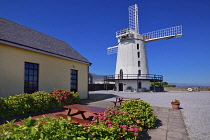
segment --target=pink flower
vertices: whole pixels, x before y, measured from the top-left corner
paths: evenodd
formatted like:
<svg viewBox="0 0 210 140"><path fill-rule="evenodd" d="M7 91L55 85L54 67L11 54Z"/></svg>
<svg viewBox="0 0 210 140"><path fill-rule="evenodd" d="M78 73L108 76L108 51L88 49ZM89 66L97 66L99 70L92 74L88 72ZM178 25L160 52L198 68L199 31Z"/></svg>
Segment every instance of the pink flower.
<svg viewBox="0 0 210 140"><path fill-rule="evenodd" d="M89 127L86 126L82 129L87 129Z"/></svg>
<svg viewBox="0 0 210 140"><path fill-rule="evenodd" d="M134 128L129 128L128 131L134 131Z"/></svg>
<svg viewBox="0 0 210 140"><path fill-rule="evenodd" d="M127 128L127 125L122 125L119 127L123 128Z"/></svg>
<svg viewBox="0 0 210 140"><path fill-rule="evenodd" d="M108 124L108 127L111 127L112 125L113 124Z"/></svg>
<svg viewBox="0 0 210 140"><path fill-rule="evenodd" d="M99 119L102 120L103 120L103 116L99 116Z"/></svg>
<svg viewBox="0 0 210 140"><path fill-rule="evenodd" d="M98 118L98 115L95 115L92 120L94 120Z"/></svg>
<svg viewBox="0 0 210 140"><path fill-rule="evenodd" d="M138 136L138 133L134 133L135 136Z"/></svg>
<svg viewBox="0 0 210 140"><path fill-rule="evenodd" d="M139 128L134 128L134 131L139 132L140 131Z"/></svg>
<svg viewBox="0 0 210 140"><path fill-rule="evenodd" d="M110 112L109 111L109 110L105 110L104 113Z"/></svg>
<svg viewBox="0 0 210 140"><path fill-rule="evenodd" d="M108 123L112 124L112 121L109 120Z"/></svg>
<svg viewBox="0 0 210 140"><path fill-rule="evenodd" d="M119 135L123 135L123 133L118 133Z"/></svg>
<svg viewBox="0 0 210 140"><path fill-rule="evenodd" d="M140 120L135 121L138 123L140 123Z"/></svg>
<svg viewBox="0 0 210 140"><path fill-rule="evenodd" d="M103 121L107 120L107 117L103 117Z"/></svg>

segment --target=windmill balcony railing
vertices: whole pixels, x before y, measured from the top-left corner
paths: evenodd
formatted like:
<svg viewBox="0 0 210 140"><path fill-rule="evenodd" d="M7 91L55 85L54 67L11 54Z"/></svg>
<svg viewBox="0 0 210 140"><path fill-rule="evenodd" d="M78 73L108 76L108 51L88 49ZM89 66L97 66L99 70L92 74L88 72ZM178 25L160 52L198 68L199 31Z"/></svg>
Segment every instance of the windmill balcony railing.
<svg viewBox="0 0 210 140"><path fill-rule="evenodd" d="M130 28L124 28L120 30L121 31L116 32L116 37L118 37L126 35L131 33L132 31L132 29Z"/></svg>
<svg viewBox="0 0 210 140"><path fill-rule="evenodd" d="M163 77L162 75L148 74L140 74L142 75L136 74L124 74L122 75L119 74L115 75L109 75L105 76L105 80L107 81L118 80L127 80L125 79L129 80L133 80L131 79L135 80L139 80L137 79L142 80L158 81L163 81Z"/></svg>

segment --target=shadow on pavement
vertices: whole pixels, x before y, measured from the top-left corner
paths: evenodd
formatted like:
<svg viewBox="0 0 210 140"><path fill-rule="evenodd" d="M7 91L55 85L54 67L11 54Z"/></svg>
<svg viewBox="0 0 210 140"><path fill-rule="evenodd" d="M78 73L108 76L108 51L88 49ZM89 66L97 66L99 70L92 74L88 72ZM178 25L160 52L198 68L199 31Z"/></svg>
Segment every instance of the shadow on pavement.
<svg viewBox="0 0 210 140"><path fill-rule="evenodd" d="M149 135L147 131L149 129L143 131L142 130L141 134L142 136L137 140L151 140L151 136ZM156 120L158 121L156 121L154 126L151 128L150 129L156 129L161 126L162 126L162 121L158 119Z"/></svg>
<svg viewBox="0 0 210 140"><path fill-rule="evenodd" d="M117 96L113 94L89 94L89 99L82 99L81 102L83 104L87 104L91 102L94 102L103 100L115 97Z"/></svg>

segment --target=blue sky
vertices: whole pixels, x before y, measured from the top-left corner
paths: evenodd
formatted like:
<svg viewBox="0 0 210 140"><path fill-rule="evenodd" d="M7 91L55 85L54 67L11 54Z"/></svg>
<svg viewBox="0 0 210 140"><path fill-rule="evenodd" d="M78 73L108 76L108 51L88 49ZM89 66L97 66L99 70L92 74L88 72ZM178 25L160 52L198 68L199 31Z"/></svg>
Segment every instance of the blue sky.
<svg viewBox="0 0 210 140"><path fill-rule="evenodd" d="M128 6L135 4L138 4L139 10L139 19L140 33L142 34L148 32L175 26L179 25L183 25L183 36L179 38L146 43L149 70L151 74L159 74L164 76L164 81L176 83L186 83L200 85L210 86L210 43L209 39L210 27L210 0L122 0L38 0L0 0L0 16L46 34L64 41L71 45L75 49L85 57L93 64L90 67L90 72L98 74L110 75L115 73L116 55L107 55L106 48L118 45L117 44L117 40L115 36L115 32L123 28L128 28Z"/></svg>

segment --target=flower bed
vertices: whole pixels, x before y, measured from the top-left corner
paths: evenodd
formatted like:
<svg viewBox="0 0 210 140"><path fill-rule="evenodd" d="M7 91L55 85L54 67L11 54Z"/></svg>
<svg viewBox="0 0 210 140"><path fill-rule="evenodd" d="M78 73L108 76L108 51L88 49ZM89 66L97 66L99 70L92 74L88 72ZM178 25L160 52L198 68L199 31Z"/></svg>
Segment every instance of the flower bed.
<svg viewBox="0 0 210 140"><path fill-rule="evenodd" d="M154 114L153 110L149 104L143 101L139 100L129 100L131 101L126 101L122 104L120 109L112 108L108 108L108 110L101 112L97 115L95 115L91 123L83 125L77 125L70 122L70 117L67 117L67 120L62 118L58 120L54 118L50 117L45 117L41 119L36 123L36 120L31 119L30 117L24 120L23 119L24 124L20 126L21 125L11 125L15 121L11 121L7 124L2 125L2 129L0 129L0 137L6 140L13 139L32 139L36 140L41 139L78 139L109 140L132 140L136 139L141 136L141 132L143 128L151 128L155 124L156 118L155 114ZM62 91L55 91L54 96L56 96L58 103L70 103L70 101L63 100L67 97L70 95L62 96L60 98L60 93L57 92L64 92ZM71 99L71 103L73 102Z"/></svg>
<svg viewBox="0 0 210 140"><path fill-rule="evenodd" d="M83 128L87 130L87 132L91 134L90 136L93 138L98 139L112 139L116 140L125 138L127 139L131 139L131 140L135 139L139 136L139 132L143 130L142 129L139 124L142 122L137 122L135 117L127 112L123 112L119 110L113 108L108 110L107 110L104 112L97 114L99 115L94 116L93 121L92 120L91 124L88 124Z"/></svg>
<svg viewBox="0 0 210 140"><path fill-rule="evenodd" d="M77 93L73 93L65 90L57 89L50 94L46 92L42 91L34 92L36 93L28 94L24 93L19 95L14 95L4 98L0 97L0 118L10 117L15 116L17 116L30 113L38 112L42 112L56 108L60 108L64 105L75 103L79 103L80 101L80 99Z"/></svg>

